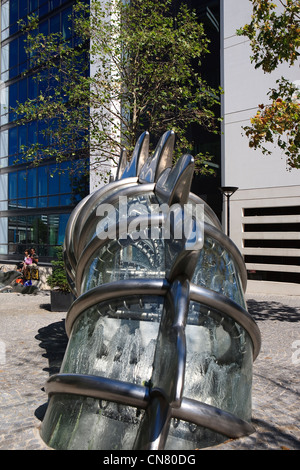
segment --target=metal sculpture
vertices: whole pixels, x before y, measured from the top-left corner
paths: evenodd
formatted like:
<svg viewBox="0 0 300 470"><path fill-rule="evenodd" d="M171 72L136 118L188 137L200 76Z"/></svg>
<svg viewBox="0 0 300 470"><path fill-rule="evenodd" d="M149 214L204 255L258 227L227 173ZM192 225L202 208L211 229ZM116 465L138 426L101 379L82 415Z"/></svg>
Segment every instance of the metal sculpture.
<svg viewBox="0 0 300 470"><path fill-rule="evenodd" d="M175 135L168 131L162 137L153 155L149 156L149 134L144 132L138 140L130 162L122 151L115 181L89 195L75 208L69 220L65 237L65 264L72 290L77 298L67 313L66 326L69 342L59 374L50 377L46 384L49 402L41 430L42 437L49 447L60 449L194 449L217 444L227 437L235 438L250 434L254 431L251 420L252 365L260 350L260 331L245 307L246 270L240 251L223 232L215 214L202 200L190 192L194 168L193 156L185 155L172 167ZM175 231L186 223L185 218L190 222L179 237ZM188 218L184 212L187 206L191 209Z"/></svg>

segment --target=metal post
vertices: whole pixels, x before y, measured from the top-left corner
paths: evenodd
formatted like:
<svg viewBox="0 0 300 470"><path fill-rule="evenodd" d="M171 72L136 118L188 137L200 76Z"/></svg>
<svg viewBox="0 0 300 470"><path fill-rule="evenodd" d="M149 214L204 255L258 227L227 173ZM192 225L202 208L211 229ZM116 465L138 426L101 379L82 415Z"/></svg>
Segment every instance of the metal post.
<svg viewBox="0 0 300 470"><path fill-rule="evenodd" d="M230 198L238 189L238 187L225 187L225 186L219 188L222 193L223 194L224 194L227 200L227 235L229 238L230 234Z"/></svg>

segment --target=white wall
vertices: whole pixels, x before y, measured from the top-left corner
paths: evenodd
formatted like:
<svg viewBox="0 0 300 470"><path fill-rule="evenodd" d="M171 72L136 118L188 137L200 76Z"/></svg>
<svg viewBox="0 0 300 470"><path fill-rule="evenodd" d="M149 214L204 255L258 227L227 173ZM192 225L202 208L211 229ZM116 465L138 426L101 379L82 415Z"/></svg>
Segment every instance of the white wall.
<svg viewBox="0 0 300 470"><path fill-rule="evenodd" d="M267 92L281 76L293 80L300 80L300 71L298 65L290 68L286 65L282 65L273 74L264 74L261 69L256 69L250 60L251 51L249 39L237 36L235 32L238 28L251 21L252 5L249 0L221 0L221 22L223 26L221 45L223 56L222 86L224 90L222 113L224 117L223 130L224 131L222 152L223 164L222 184L237 186L242 189L297 185L300 181L300 170L287 171L285 157L279 149L274 148L274 153L270 156L264 156L261 151L250 149L248 145L248 138L242 135L242 127L248 124L250 120L256 113L259 104L268 102Z"/></svg>
<svg viewBox="0 0 300 470"><path fill-rule="evenodd" d="M289 232L281 230L273 232L264 228L264 224L284 224L288 222L296 224L300 222L300 215L294 210L294 215L290 215L287 208L285 217L281 215L282 209L291 206L298 208L300 204L300 170L287 170L286 159L279 148L274 148L272 155L263 155L261 151L250 149L248 138L243 135L242 126L248 125L251 119L256 113L259 104L268 102L267 92L276 84L276 80L282 76L293 81L300 80L299 64L290 68L286 65L281 65L273 74L265 74L261 69L256 69L250 60L251 52L249 39L236 35L236 30L251 21L252 3L248 0L221 0L221 55L222 85L224 92L222 104L223 125L222 148L222 185L239 187L238 191L231 197L230 226L230 236L245 257L247 270L258 273L267 272L273 274L267 278L261 276L261 280L248 280L248 292L277 293L288 295L300 295L300 284L294 281L289 283L289 273L299 274L299 263L294 261L300 256L300 248L289 249L290 241L300 242L300 233L296 231ZM267 208L272 208L273 216L244 217L246 208ZM244 232L245 224L254 223L257 231ZM281 273L281 282L271 281L276 273ZM246 255L255 255L254 262ZM255 244L249 245L249 240L256 240ZM276 213L276 208L281 208L281 212ZM228 224L224 219L224 227Z"/></svg>

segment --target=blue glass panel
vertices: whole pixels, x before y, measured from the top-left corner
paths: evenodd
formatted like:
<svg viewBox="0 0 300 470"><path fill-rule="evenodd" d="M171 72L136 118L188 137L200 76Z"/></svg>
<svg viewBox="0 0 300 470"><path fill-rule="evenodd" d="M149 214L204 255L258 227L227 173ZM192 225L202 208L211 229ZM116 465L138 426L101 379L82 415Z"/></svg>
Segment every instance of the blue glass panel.
<svg viewBox="0 0 300 470"><path fill-rule="evenodd" d="M60 0L50 0L50 10L51 10L59 6L60 4Z"/></svg>
<svg viewBox="0 0 300 470"><path fill-rule="evenodd" d="M32 76L28 78L28 97L29 99L33 99L37 97L37 81L35 77Z"/></svg>
<svg viewBox="0 0 300 470"><path fill-rule="evenodd" d="M38 5L38 0L29 0L29 12L31 12L37 9Z"/></svg>
<svg viewBox="0 0 300 470"><path fill-rule="evenodd" d="M73 201L73 198L71 194L64 194L66 195L61 195L60 198L60 204L61 206L72 205Z"/></svg>
<svg viewBox="0 0 300 470"><path fill-rule="evenodd" d="M48 123L45 121L39 121L38 124L38 143L44 146L48 145L48 135L46 131L47 131L48 127Z"/></svg>
<svg viewBox="0 0 300 470"><path fill-rule="evenodd" d="M48 206L52 207L61 205L59 203L59 196L57 195L55 196L49 196L48 199Z"/></svg>
<svg viewBox="0 0 300 470"><path fill-rule="evenodd" d="M17 204L18 208L26 208L27 203L27 199L18 199L18 200Z"/></svg>
<svg viewBox="0 0 300 470"><path fill-rule="evenodd" d="M12 127L14 128L10 128L8 133L9 135L9 155L11 155L17 153L17 127Z"/></svg>
<svg viewBox="0 0 300 470"><path fill-rule="evenodd" d="M37 199L35 198L31 198L27 200L27 207L30 208L36 208L37 204Z"/></svg>
<svg viewBox="0 0 300 470"><path fill-rule="evenodd" d="M46 1L47 2L43 2L41 6L40 4L39 11L39 16L41 17L46 14L48 13L48 2Z"/></svg>
<svg viewBox="0 0 300 470"><path fill-rule="evenodd" d="M28 15L27 1L25 0L19 0L19 19L24 18Z"/></svg>
<svg viewBox="0 0 300 470"><path fill-rule="evenodd" d="M60 30L60 16L59 14L50 18L50 33L58 33Z"/></svg>
<svg viewBox="0 0 300 470"><path fill-rule="evenodd" d="M17 206L17 200L11 200L9 201L8 210L15 209Z"/></svg>
<svg viewBox="0 0 300 470"><path fill-rule="evenodd" d="M18 75L18 66L14 67L9 70L9 78L12 79Z"/></svg>
<svg viewBox="0 0 300 470"><path fill-rule="evenodd" d="M72 25L70 16L72 12L72 8L66 8L62 13L62 34L64 39L69 39L71 36L71 25Z"/></svg>
<svg viewBox="0 0 300 470"><path fill-rule="evenodd" d="M39 95L40 93L44 95L47 93L48 87L48 71L46 70L40 73L40 80L38 84L38 87Z"/></svg>
<svg viewBox="0 0 300 470"><path fill-rule="evenodd" d="M8 176L8 198L11 199L16 198L17 196L17 173L15 172L13 173L9 173Z"/></svg>
<svg viewBox="0 0 300 470"><path fill-rule="evenodd" d="M35 168L31 169L29 169L27 175L27 195L28 197L32 197L37 195L37 169ZM36 206L36 201L35 204Z"/></svg>
<svg viewBox="0 0 300 470"><path fill-rule="evenodd" d="M24 150L22 148L22 146L26 147L27 141L27 127L25 124L24 126L20 126L18 132L18 152L21 154L25 153L24 152Z"/></svg>
<svg viewBox="0 0 300 470"><path fill-rule="evenodd" d="M25 48L26 48L26 44L24 36L21 36L19 39L19 73L21 73L27 69L27 54Z"/></svg>
<svg viewBox="0 0 300 470"><path fill-rule="evenodd" d="M58 237L57 244L61 246L64 240L66 227L70 214L61 214L59 217L59 222Z"/></svg>
<svg viewBox="0 0 300 470"><path fill-rule="evenodd" d="M44 21L39 25L39 32L44 35L48 35L48 20Z"/></svg>
<svg viewBox="0 0 300 470"><path fill-rule="evenodd" d="M20 103L24 103L27 99L27 80L26 78L19 81L19 98L18 98Z"/></svg>
<svg viewBox="0 0 300 470"><path fill-rule="evenodd" d="M72 192L72 183L70 173L70 162L62 162L60 166L61 171L60 186L60 192L63 193L67 193Z"/></svg>
<svg viewBox="0 0 300 470"><path fill-rule="evenodd" d="M48 193L52 195L56 195L59 194L59 180L60 176L58 171L57 170L57 166L55 165L51 165L49 166L48 189Z"/></svg>
<svg viewBox="0 0 300 470"><path fill-rule="evenodd" d="M10 12L9 10L10 18L9 16L10 28L10 35L11 35L18 31L18 27L17 23L18 19L18 2L16 1L10 1L9 4Z"/></svg>
<svg viewBox="0 0 300 470"><path fill-rule="evenodd" d="M26 185L27 187L26 180L26 170L23 170L18 172L18 198L25 198L26 196Z"/></svg>
<svg viewBox="0 0 300 470"><path fill-rule="evenodd" d="M13 107L13 109L16 105L16 104L18 97L18 83L15 83L9 86L9 107Z"/></svg>
<svg viewBox="0 0 300 470"><path fill-rule="evenodd" d="M38 200L38 207L47 207L47 197L39 197Z"/></svg>
<svg viewBox="0 0 300 470"><path fill-rule="evenodd" d="M10 42L9 47L9 66L10 68L14 67L18 65L18 38Z"/></svg>
<svg viewBox="0 0 300 470"><path fill-rule="evenodd" d="M40 196L47 195L47 188L48 170L48 166L38 167L38 195Z"/></svg>
<svg viewBox="0 0 300 470"><path fill-rule="evenodd" d="M33 144L37 142L37 122L33 122L29 124L28 125L28 144Z"/></svg>

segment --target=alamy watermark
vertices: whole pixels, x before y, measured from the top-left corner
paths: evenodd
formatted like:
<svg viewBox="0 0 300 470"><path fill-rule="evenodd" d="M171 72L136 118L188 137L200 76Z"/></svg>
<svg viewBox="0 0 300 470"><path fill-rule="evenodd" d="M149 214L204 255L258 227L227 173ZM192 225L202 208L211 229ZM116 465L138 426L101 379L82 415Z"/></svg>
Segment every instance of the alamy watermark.
<svg viewBox="0 0 300 470"><path fill-rule="evenodd" d="M300 363L300 340L297 340L292 343L292 349L296 350L292 353L292 364L295 365L299 365Z"/></svg>
<svg viewBox="0 0 300 470"><path fill-rule="evenodd" d="M6 345L4 341L0 340L0 365L5 365L6 363Z"/></svg>
<svg viewBox="0 0 300 470"><path fill-rule="evenodd" d="M126 239L129 235L133 240L148 239L161 239L168 240L173 239L185 241L186 249L199 249L203 246L204 234L204 204L192 204L188 203L181 206L177 203L170 206L166 203L158 204L147 204L140 202L131 203L126 196L120 196L116 205L103 203L98 206L96 213L100 220L97 225L96 232L99 239Z"/></svg>

